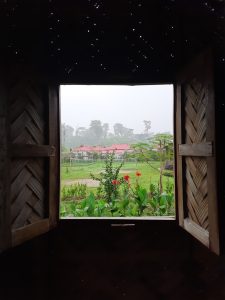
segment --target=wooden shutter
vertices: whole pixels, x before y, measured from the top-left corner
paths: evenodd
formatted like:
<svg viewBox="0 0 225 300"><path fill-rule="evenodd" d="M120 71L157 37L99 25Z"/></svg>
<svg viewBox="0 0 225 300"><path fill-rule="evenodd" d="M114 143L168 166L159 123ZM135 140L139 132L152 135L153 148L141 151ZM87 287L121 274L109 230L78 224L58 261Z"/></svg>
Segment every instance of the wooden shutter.
<svg viewBox="0 0 225 300"><path fill-rule="evenodd" d="M8 86L7 104L8 108L8 143L9 173L10 177L8 198L5 200L8 213L8 218L4 223L11 227L7 239L9 243L2 243L4 248L17 245L36 236L48 231L52 228L56 226L58 220L59 194L59 142L58 87L47 87L47 85L32 76L25 76L22 73L22 80L20 75L12 82L11 80Z"/></svg>
<svg viewBox="0 0 225 300"><path fill-rule="evenodd" d="M215 253L219 254L219 237L218 218L217 195L216 172L215 125L215 103L213 85L213 73L212 56L210 51L206 51L185 68L179 77L176 89L176 141L177 163L177 198L179 224L187 231Z"/></svg>

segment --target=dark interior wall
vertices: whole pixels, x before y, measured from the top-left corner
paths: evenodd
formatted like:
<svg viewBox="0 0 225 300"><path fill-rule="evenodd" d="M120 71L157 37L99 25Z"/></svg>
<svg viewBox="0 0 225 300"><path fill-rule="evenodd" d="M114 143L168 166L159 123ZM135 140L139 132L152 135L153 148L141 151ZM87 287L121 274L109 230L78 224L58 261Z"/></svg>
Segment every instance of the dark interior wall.
<svg viewBox="0 0 225 300"><path fill-rule="evenodd" d="M225 295L225 260L209 253L206 249L183 232L173 221L137 222L136 227L111 227L111 221L69 221L62 221L58 229L1 255L0 260L1 267L0 272L1 278L0 291L1 299L7 300L16 299L49 299L77 299L81 300L98 299L136 299L200 299L224 299Z"/></svg>
<svg viewBox="0 0 225 300"><path fill-rule="evenodd" d="M218 177L221 219L223 224L224 200L224 160L225 146L222 138L225 130L224 115L225 111L224 72L225 60L224 53L224 1L158 1L60 1L51 1L0 1L0 9L1 41L0 45L1 61L1 78L5 78L5 74L13 74L16 66L31 68L47 83L111 83L174 82L177 72L190 59L208 46L214 47L216 72L217 123ZM62 221L58 229L16 248L0 255L0 299L8 299L104 299L200 299L225 299L225 266L224 257L219 258L212 254L178 227L174 222L140 222L134 227L111 228L110 222L79 221ZM0 193L4 197L7 176L3 176L7 170L6 137L6 130L3 129L6 112L1 104L0 113L1 128ZM2 101L7 98L4 84Z"/></svg>
<svg viewBox="0 0 225 300"><path fill-rule="evenodd" d="M28 65L40 71L44 76L48 74L52 81L73 83L98 82L128 83L149 82L170 82L175 78L177 70L189 59L208 46L214 47L217 53L218 62L223 63L224 43L224 1L218 0L205 1L199 0L142 0L106 1L98 0L94 1L70 0L37 0L33 1L1 0L0 5L0 26L1 37L0 52L0 60L13 66L17 64Z"/></svg>

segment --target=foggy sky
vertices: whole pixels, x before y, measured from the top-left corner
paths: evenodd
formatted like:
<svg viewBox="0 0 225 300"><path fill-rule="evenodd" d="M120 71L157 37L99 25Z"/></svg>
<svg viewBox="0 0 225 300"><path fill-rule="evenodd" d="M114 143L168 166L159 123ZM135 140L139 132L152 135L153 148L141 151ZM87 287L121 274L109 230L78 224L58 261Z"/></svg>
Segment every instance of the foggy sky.
<svg viewBox="0 0 225 300"><path fill-rule="evenodd" d="M109 123L111 132L113 132L113 124L117 123L121 123L126 127L134 129L134 133L142 133L144 130L144 125L143 120L151 120L151 127L150 132L158 133L159 132L173 132L173 85L159 85L125 86L113 86L108 85L104 86L88 85L62 85L60 90L61 98L61 122L72 126L75 130L79 127L89 127L91 120L100 120L104 123Z"/></svg>

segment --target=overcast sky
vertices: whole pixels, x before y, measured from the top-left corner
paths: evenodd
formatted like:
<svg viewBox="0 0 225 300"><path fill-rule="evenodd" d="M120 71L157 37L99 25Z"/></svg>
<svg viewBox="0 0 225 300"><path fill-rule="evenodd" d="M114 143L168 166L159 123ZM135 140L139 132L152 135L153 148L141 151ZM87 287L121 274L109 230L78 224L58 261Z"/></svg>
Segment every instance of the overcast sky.
<svg viewBox="0 0 225 300"><path fill-rule="evenodd" d="M142 133L144 130L144 125L143 120L151 120L151 127L150 131L155 133L162 132L173 132L173 85L168 85L116 86L108 85L104 86L88 85L61 85L61 121L71 126L75 129L79 127L84 127L88 128L91 120L100 120L104 123L109 123L111 132L113 132L113 124L117 123L121 123L126 127L134 129L134 133Z"/></svg>

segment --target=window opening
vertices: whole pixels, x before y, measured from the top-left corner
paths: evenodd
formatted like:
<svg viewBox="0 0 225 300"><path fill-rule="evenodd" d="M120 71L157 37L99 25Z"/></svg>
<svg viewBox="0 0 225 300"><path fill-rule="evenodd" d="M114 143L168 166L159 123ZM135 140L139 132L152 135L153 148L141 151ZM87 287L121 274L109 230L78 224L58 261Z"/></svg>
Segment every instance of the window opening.
<svg viewBox="0 0 225 300"><path fill-rule="evenodd" d="M168 85L141 85L129 86L107 85L60 85L61 111L61 187L60 218L66 218L92 217L99 218L143 218L175 215L174 186L173 107L173 84Z"/></svg>

